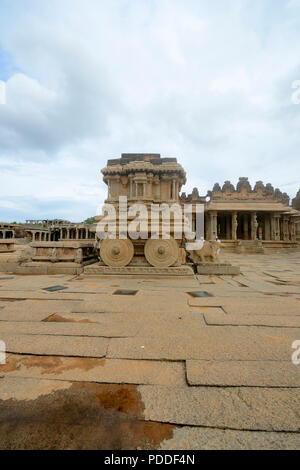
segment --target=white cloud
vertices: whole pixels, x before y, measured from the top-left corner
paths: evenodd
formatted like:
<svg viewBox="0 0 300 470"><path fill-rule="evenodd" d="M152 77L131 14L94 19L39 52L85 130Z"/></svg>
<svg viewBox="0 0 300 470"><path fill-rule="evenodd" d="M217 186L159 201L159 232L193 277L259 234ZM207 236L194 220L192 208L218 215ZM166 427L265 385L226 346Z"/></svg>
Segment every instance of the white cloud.
<svg viewBox="0 0 300 470"><path fill-rule="evenodd" d="M22 72L14 75L7 81L7 105L0 107L0 198L16 203L12 196L32 200L32 218L43 216L38 200L49 202L54 213L65 213L67 218L85 218L105 198L105 187L101 182L100 169L105 165L107 158L116 157L122 152L158 152L168 156L177 156L188 173L188 190L197 185L204 194L215 182L230 179L235 183L239 176L249 176L252 182L262 179L286 190L292 195L299 189L300 183L294 175L299 175L300 107L291 103L292 82L300 78L300 6L298 1L280 2L253 0L233 0L209 2L170 0L114 0L101 2L94 0L54 0L49 4L35 0L25 0L18 7L4 0L0 7L3 11L3 29L0 18L0 41Z"/></svg>

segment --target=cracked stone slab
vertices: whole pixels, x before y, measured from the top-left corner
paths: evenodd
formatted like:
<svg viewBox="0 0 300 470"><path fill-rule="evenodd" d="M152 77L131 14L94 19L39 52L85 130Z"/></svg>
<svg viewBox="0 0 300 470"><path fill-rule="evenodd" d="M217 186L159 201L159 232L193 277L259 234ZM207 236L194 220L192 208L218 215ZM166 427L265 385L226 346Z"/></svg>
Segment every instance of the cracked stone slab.
<svg viewBox="0 0 300 470"><path fill-rule="evenodd" d="M0 374L17 377L21 377L71 381L107 383L132 384L153 384L169 386L182 386L186 384L185 375L185 368L183 363L152 361L111 360L94 358L81 358L41 356L25 356L11 355L8 359L6 365L0 366Z"/></svg>
<svg viewBox="0 0 300 470"><path fill-rule="evenodd" d="M25 301L12 302L9 304L6 303L5 307L0 313L0 321L28 321L26 322L35 321L42 321L50 315L57 313L68 312L75 308L78 302L68 301L47 300L43 301L39 300L23 300Z"/></svg>
<svg viewBox="0 0 300 470"><path fill-rule="evenodd" d="M213 386L236 386L259 387L286 387L291 388L296 387L300 388L300 372L297 367L290 361L205 361L190 360L186 361L187 380L190 385Z"/></svg>
<svg viewBox="0 0 300 470"><path fill-rule="evenodd" d="M126 338L111 338L107 354L108 358L167 360L184 360L191 359L214 360L273 360L290 361L292 352L291 346L295 339L300 336L300 331L296 329L259 328L243 327L213 327L200 328L196 331L191 331L191 336L162 336Z"/></svg>
<svg viewBox="0 0 300 470"><path fill-rule="evenodd" d="M207 325L211 325L252 326L280 327L300 328L300 316L295 315L295 316L290 315L286 316L272 315L261 315L237 314L219 315L221 313L209 312L204 314L205 321Z"/></svg>
<svg viewBox="0 0 300 470"><path fill-rule="evenodd" d="M102 324L94 323L77 323L60 321L56 322L2 322L0 324L0 339L3 334L24 335L44 335L65 336L100 337L125 337L136 336L138 329L137 325L132 324L124 324L124 322L119 324L102 321ZM57 316L56 319L64 320L64 316Z"/></svg>
<svg viewBox="0 0 300 470"><path fill-rule="evenodd" d="M146 386L142 385L138 387L144 406L144 416L146 420L164 422L172 424L202 426L227 429L273 431L287 431L294 432L300 430L300 396L299 389L236 388L192 387L174 387Z"/></svg>
<svg viewBox="0 0 300 470"><path fill-rule="evenodd" d="M108 339L100 337L83 337L65 336L29 335L15 335L1 334L1 340L5 342L7 352L19 354L28 354L41 355L60 356L91 357L102 357L106 355Z"/></svg>
<svg viewBox="0 0 300 470"><path fill-rule="evenodd" d="M250 450L299 450L300 446L300 434L296 433L276 432L266 432L225 430L205 428L201 428L185 426L181 428L176 428L173 432L173 437L170 439L165 439L160 445L159 450Z"/></svg>
<svg viewBox="0 0 300 470"><path fill-rule="evenodd" d="M70 334L76 334L81 331L88 335L97 336L117 337L146 336L164 336L167 329L169 336L177 336L179 330L182 336L190 336L192 330L197 330L205 326L203 315L197 312L169 313L161 312L159 315L156 313L149 312L144 315L136 313L63 313L50 316L44 321L48 323L56 323L57 327L53 327L52 331L68 331L67 325L61 330L59 325L63 323L70 325ZM71 327L77 323L76 328ZM80 325L84 325L82 331ZM1 322L0 324L0 332L1 330ZM93 324L87 325L89 323Z"/></svg>

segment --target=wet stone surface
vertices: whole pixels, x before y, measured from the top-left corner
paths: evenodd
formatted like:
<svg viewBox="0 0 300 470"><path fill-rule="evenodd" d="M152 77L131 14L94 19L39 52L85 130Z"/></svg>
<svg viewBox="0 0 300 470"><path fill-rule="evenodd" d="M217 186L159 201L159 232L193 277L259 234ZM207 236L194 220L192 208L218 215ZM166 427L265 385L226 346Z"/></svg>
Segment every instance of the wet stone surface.
<svg viewBox="0 0 300 470"><path fill-rule="evenodd" d="M143 405L135 386L128 386L78 383L73 385L67 390L60 390L33 400L19 401L14 400L0 401L0 449L33 449L50 450L61 449L70 450L74 449L78 450L83 449L101 450L136 449L140 447L147 449L156 449L164 439L170 439L173 435L174 426L166 424L146 422L143 419Z"/></svg>

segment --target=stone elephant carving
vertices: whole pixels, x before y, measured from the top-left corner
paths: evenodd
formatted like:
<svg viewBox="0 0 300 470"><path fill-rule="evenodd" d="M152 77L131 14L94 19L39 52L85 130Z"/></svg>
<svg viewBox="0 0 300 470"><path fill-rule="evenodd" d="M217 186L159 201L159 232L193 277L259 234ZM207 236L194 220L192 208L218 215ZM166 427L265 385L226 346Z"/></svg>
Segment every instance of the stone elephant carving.
<svg viewBox="0 0 300 470"><path fill-rule="evenodd" d="M199 244L199 248L191 250L191 244L187 249L188 255L192 262L198 264L207 262L208 257L210 262L217 263L219 262L219 256L222 245L220 241L204 241Z"/></svg>

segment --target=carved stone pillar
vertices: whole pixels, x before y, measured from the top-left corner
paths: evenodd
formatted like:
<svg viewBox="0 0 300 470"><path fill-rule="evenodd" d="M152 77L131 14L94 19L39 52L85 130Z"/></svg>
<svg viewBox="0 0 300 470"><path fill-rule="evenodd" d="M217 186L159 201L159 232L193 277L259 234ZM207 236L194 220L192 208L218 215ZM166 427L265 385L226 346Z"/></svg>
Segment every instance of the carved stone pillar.
<svg viewBox="0 0 300 470"><path fill-rule="evenodd" d="M296 225L294 221L292 219L290 222L290 237L291 241L296 241L297 237Z"/></svg>
<svg viewBox="0 0 300 470"><path fill-rule="evenodd" d="M276 227L276 240L280 240L280 216L279 214L276 218L277 222Z"/></svg>
<svg viewBox="0 0 300 470"><path fill-rule="evenodd" d="M289 241L290 237L289 222L289 218L287 216L283 216L283 240L285 241Z"/></svg>
<svg viewBox="0 0 300 470"><path fill-rule="evenodd" d="M257 216L256 212L252 212L254 213L251 213L251 239L253 240L257 240L257 229L258 227Z"/></svg>
<svg viewBox="0 0 300 470"><path fill-rule="evenodd" d="M271 223L271 240L275 240L275 218L273 214L272 213L270 221Z"/></svg>
<svg viewBox="0 0 300 470"><path fill-rule="evenodd" d="M217 236L217 212L215 211L213 211L209 213L209 220L210 218L209 225L209 239L212 241L216 240Z"/></svg>
<svg viewBox="0 0 300 470"><path fill-rule="evenodd" d="M238 225L237 216L237 212L233 212L232 215L232 240L236 241L237 239L237 229Z"/></svg>
<svg viewBox="0 0 300 470"><path fill-rule="evenodd" d="M280 215L276 214L273 214L272 217L271 222L272 240L276 241L280 240Z"/></svg>
<svg viewBox="0 0 300 470"><path fill-rule="evenodd" d="M131 199L133 196L133 175L129 175L129 198Z"/></svg>

